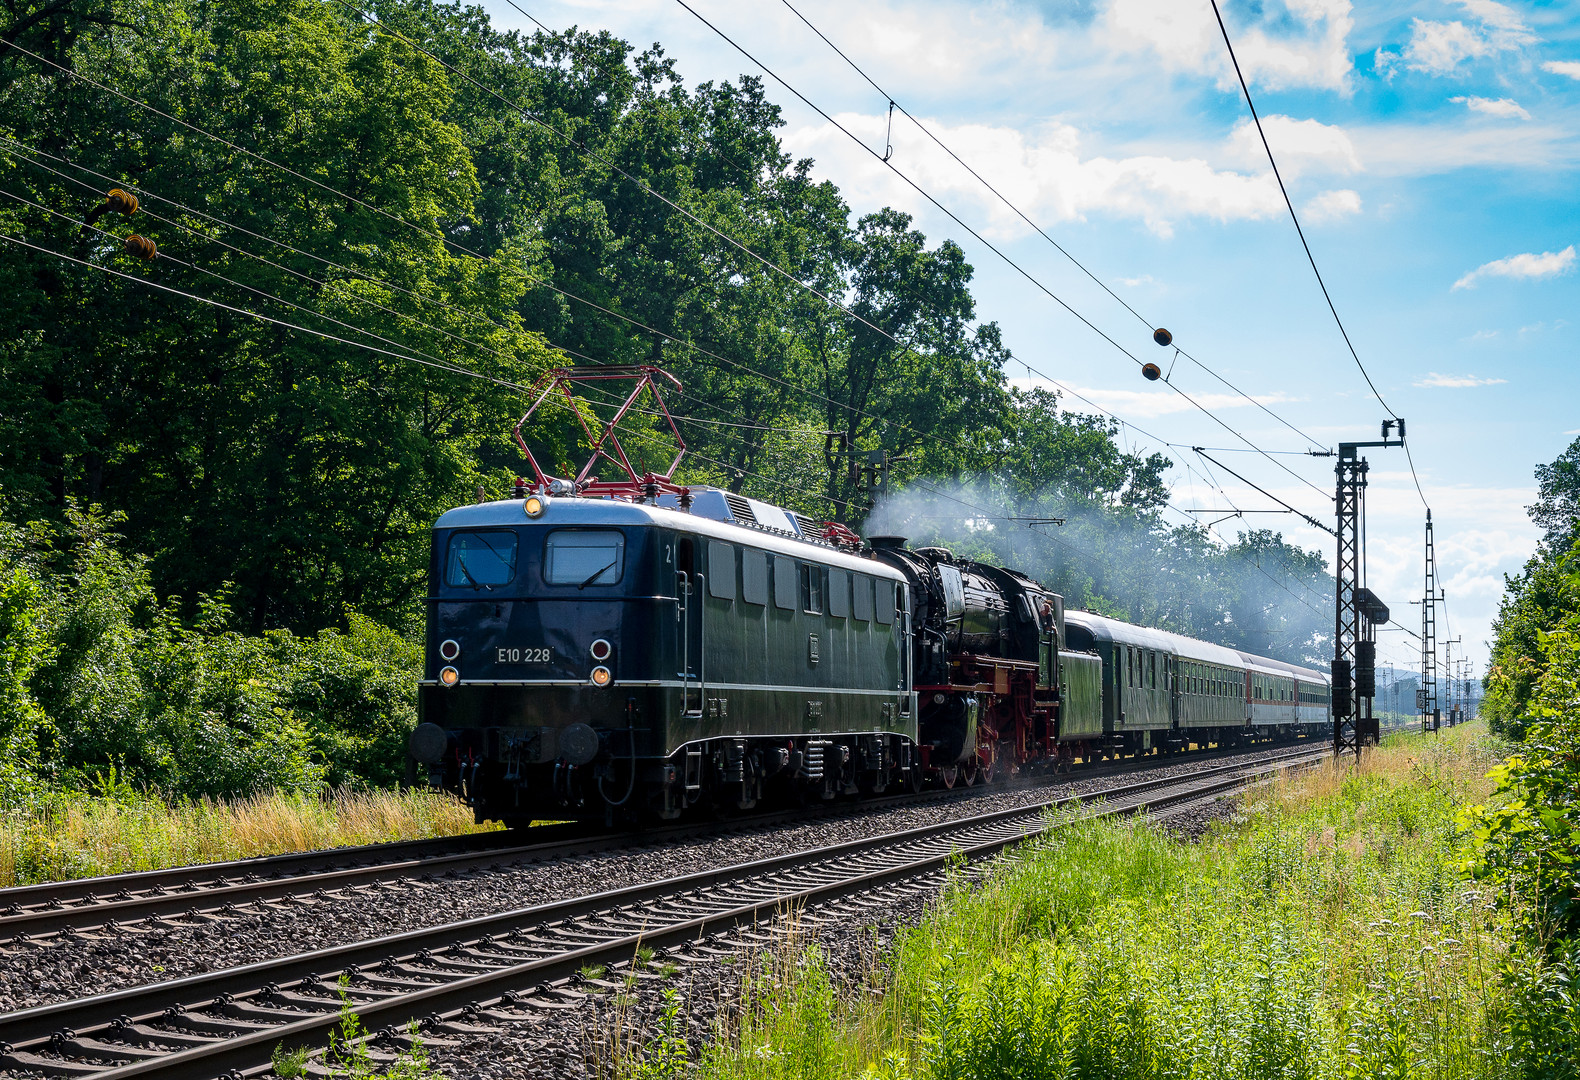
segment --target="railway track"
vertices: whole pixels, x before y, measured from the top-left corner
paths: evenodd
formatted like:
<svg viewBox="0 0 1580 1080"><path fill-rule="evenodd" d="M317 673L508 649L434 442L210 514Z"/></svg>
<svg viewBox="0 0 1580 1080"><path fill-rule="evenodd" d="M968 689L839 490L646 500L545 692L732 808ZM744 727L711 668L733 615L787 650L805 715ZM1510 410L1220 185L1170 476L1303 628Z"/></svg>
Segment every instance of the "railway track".
<svg viewBox="0 0 1580 1080"><path fill-rule="evenodd" d="M223 919L243 905L291 902L345 891L413 880L426 881L482 870L499 870L627 847L661 845L687 839L769 829L819 816L868 812L894 806L965 800L983 792L1128 774L1178 762L1173 758L1143 758L989 786L785 810L722 821L689 823L638 831L607 831L574 824L540 826L533 829L530 844L519 830L292 854L12 888L0 890L0 941L38 940L167 919ZM1213 757L1193 756L1191 761L1210 761Z"/></svg>
<svg viewBox="0 0 1580 1080"><path fill-rule="evenodd" d="M1328 758L1328 750L1300 746L1263 761L1223 765L1183 776L1159 777L1074 796L601 893L0 1016L0 1066L54 1076L199 1080L263 1072L275 1047L320 1047L338 1022L343 997L384 1044L401 1044L403 1025L418 1020L429 1039L487 1030L478 1026L518 1022L575 1002L588 969L624 966L628 978L639 977L638 949L706 955L729 934L735 944L771 942L773 921L785 910L859 899L880 889L884 900L935 889L952 857L976 863L1059 824L1058 811L1098 796L1085 812L1110 815L1163 810L1215 797L1286 769Z"/></svg>

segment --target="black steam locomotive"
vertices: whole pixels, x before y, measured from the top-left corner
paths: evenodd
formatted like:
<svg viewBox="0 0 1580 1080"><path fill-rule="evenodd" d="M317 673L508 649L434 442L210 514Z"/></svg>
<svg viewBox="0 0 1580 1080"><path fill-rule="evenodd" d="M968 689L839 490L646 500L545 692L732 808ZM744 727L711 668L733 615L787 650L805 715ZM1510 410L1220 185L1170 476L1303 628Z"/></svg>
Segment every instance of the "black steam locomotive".
<svg viewBox="0 0 1580 1080"><path fill-rule="evenodd" d="M630 483L600 483L585 470L574 481L547 477L527 450L539 483L519 483L516 498L455 508L433 530L425 671L410 754L429 784L455 792L484 820L673 818L695 807L750 809L762 800L821 799L977 783L1084 758L1328 732L1327 675L1083 612L1064 612L1062 598L1016 571L956 559L945 548L907 548L899 537L875 537L865 544L847 530L724 490L683 487L629 470Z"/></svg>

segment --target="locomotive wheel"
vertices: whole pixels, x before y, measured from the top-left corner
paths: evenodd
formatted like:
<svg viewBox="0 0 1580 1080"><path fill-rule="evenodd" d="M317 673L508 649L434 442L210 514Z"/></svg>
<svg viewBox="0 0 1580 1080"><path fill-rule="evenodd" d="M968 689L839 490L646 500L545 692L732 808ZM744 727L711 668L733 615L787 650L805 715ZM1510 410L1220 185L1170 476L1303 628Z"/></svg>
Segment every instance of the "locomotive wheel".
<svg viewBox="0 0 1580 1080"><path fill-rule="evenodd" d="M947 790L954 788L960 777L960 770L957 766L937 769L937 779L941 786Z"/></svg>
<svg viewBox="0 0 1580 1080"><path fill-rule="evenodd" d="M968 787L976 786L982 780L982 771L980 767L977 763L973 763L962 767L964 785Z"/></svg>

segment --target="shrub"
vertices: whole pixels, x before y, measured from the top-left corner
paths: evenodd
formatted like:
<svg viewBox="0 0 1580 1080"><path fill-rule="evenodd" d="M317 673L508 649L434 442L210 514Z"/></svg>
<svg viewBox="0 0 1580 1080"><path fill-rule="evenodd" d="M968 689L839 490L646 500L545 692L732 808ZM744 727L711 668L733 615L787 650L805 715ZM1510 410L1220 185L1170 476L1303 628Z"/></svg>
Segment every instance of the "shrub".
<svg viewBox="0 0 1580 1080"><path fill-rule="evenodd" d="M172 797L236 796L271 790L314 792L326 785L391 785L401 778L404 738L415 722L415 683L421 650L392 631L350 612L347 633L329 629L305 638L280 630L253 637L230 629L234 617L224 597L198 597L189 619L176 598L161 602L151 588L147 558L120 550L113 515L72 509L63 527L0 527L0 737L7 752L0 792L14 803L31 781L89 791L98 775L113 772L121 782L154 788Z"/></svg>

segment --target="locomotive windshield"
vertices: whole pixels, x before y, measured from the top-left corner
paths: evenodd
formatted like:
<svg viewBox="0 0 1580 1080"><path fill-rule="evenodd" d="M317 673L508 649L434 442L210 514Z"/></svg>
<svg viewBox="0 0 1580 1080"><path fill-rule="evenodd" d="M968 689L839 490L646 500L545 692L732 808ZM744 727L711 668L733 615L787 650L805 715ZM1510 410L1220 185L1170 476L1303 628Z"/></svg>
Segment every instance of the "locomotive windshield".
<svg viewBox="0 0 1580 1080"><path fill-rule="evenodd" d="M477 589L490 589L508 584L514 579L517 559L517 535L509 530L466 530L454 532L450 540L446 563L445 583L450 586Z"/></svg>
<svg viewBox="0 0 1580 1080"><path fill-rule="evenodd" d="M548 584L575 585L581 588L593 585L612 585L619 582L623 573L624 535L617 530L556 530L548 534L545 547L544 576Z"/></svg>

